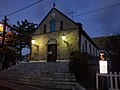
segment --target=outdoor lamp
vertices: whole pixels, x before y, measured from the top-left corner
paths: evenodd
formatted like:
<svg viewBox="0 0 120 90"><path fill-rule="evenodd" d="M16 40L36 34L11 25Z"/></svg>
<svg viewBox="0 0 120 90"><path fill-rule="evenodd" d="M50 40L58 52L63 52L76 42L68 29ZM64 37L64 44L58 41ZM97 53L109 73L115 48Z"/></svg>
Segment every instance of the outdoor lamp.
<svg viewBox="0 0 120 90"><path fill-rule="evenodd" d="M3 24L0 23L0 32L3 32Z"/></svg>
<svg viewBox="0 0 120 90"><path fill-rule="evenodd" d="M64 33L62 36L62 39L64 42L65 43L68 45L69 45L67 41L66 40L66 35Z"/></svg>
<svg viewBox="0 0 120 90"><path fill-rule="evenodd" d="M65 40L66 38L65 34L62 35L62 40Z"/></svg>
<svg viewBox="0 0 120 90"><path fill-rule="evenodd" d="M35 40L33 38L31 41L32 44L35 44Z"/></svg>

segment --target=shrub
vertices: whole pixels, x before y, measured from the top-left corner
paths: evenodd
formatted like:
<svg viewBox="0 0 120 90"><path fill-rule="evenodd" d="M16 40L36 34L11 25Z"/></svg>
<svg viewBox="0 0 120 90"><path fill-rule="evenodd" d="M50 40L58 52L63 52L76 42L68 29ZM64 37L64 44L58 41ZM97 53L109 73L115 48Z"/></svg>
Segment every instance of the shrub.
<svg viewBox="0 0 120 90"><path fill-rule="evenodd" d="M77 81L79 81L83 80L87 77L88 73L88 65L89 55L85 53L82 53L78 51L72 51L69 56L70 61L69 66L70 72L74 74L76 78Z"/></svg>
<svg viewBox="0 0 120 90"><path fill-rule="evenodd" d="M14 52L15 51L7 47L2 47L4 48L0 48L0 56L2 64L2 69L4 69L9 67L9 63L11 62L13 66L16 62L15 59L16 61L16 53Z"/></svg>

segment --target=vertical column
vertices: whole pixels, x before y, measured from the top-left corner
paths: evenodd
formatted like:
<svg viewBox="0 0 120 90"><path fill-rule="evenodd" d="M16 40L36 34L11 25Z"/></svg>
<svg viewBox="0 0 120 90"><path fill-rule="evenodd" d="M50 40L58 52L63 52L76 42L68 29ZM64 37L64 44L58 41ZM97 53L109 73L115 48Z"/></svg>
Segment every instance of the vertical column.
<svg viewBox="0 0 120 90"><path fill-rule="evenodd" d="M2 48L4 46L5 38L5 33L7 20L7 16L5 16L4 19L4 24L3 31L2 44Z"/></svg>

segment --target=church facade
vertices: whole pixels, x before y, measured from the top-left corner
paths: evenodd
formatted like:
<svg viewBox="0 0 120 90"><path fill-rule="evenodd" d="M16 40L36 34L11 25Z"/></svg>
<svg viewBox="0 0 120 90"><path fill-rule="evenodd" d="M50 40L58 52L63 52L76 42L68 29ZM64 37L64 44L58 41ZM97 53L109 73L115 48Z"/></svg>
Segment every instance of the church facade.
<svg viewBox="0 0 120 90"><path fill-rule="evenodd" d="M49 61L64 60L68 60L69 58L69 53L72 51L79 50L77 51L85 52L92 55L93 56L97 56L97 47L91 39L87 34L82 28L82 24L81 23L77 23L72 20L57 9L53 7L41 22L38 26L36 30L33 34L32 39L34 42L31 46L31 59L34 60L45 60Z"/></svg>

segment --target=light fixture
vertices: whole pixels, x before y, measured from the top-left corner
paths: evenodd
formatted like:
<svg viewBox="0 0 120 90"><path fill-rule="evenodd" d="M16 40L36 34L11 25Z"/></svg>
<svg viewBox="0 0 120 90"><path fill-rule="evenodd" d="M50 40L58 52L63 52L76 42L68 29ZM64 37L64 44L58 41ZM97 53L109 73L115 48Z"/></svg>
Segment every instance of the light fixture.
<svg viewBox="0 0 120 90"><path fill-rule="evenodd" d="M36 45L36 42L33 38L31 41L31 45L32 44L38 48L39 48L39 45Z"/></svg>
<svg viewBox="0 0 120 90"><path fill-rule="evenodd" d="M0 32L3 32L3 24L0 23Z"/></svg>
<svg viewBox="0 0 120 90"><path fill-rule="evenodd" d="M31 41L32 44L35 44L35 40L33 38Z"/></svg>
<svg viewBox="0 0 120 90"><path fill-rule="evenodd" d="M64 33L62 36L62 40L64 40L65 42L66 37Z"/></svg>
<svg viewBox="0 0 120 90"><path fill-rule="evenodd" d="M66 40L66 35L64 33L62 36L62 39L64 42L65 43L68 45L69 45L67 41Z"/></svg>

